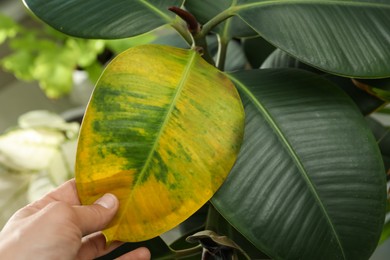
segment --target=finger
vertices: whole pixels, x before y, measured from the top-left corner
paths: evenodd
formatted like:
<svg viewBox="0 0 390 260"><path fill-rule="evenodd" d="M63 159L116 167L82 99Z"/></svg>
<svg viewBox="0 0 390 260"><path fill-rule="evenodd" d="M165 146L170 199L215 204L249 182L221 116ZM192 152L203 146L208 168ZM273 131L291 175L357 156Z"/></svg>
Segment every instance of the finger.
<svg viewBox="0 0 390 260"><path fill-rule="evenodd" d="M83 238L82 244L79 250L77 257L77 259L93 259L107 254L123 244L122 242L114 241L108 248L106 245L106 239L102 233L98 232L93 234L92 234Z"/></svg>
<svg viewBox="0 0 390 260"><path fill-rule="evenodd" d="M115 214L118 208L119 204L118 199L112 194L106 194L94 203L96 204L85 206L75 206L74 211L76 214L78 222L77 224L81 231L83 235L87 235L101 230L105 228L107 224L111 221Z"/></svg>
<svg viewBox="0 0 390 260"><path fill-rule="evenodd" d="M119 247L123 242L116 241L112 243L109 247L106 247L106 240L103 234L99 232L83 238L83 242L76 259L93 259L107 254ZM127 260L131 259L132 260L150 260L150 251L146 248L142 247L125 254L115 259Z"/></svg>
<svg viewBox="0 0 390 260"><path fill-rule="evenodd" d="M17 217L23 217L31 215L41 210L51 203L57 201L61 201L66 203L70 205L81 205L78 197L75 183L75 179L71 179L60 186L56 189L50 192L40 199L27 205L16 213Z"/></svg>
<svg viewBox="0 0 390 260"><path fill-rule="evenodd" d="M78 195L76 187L75 179L70 179L72 180L67 181L51 192L47 194L42 198L51 202L52 201L62 201L67 203L71 205L81 205Z"/></svg>
<svg viewBox="0 0 390 260"><path fill-rule="evenodd" d="M149 260L151 259L151 255L150 251L146 248L144 247L140 247L142 248L138 248L121 256L115 259L118 260Z"/></svg>

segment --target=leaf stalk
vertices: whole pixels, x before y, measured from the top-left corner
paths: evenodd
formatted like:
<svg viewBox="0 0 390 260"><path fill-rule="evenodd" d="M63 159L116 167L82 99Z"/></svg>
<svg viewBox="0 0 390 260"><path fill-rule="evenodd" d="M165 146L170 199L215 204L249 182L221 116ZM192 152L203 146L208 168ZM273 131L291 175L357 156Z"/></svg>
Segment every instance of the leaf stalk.
<svg viewBox="0 0 390 260"><path fill-rule="evenodd" d="M207 62L215 66L214 60L213 59L210 55L208 51L207 43L206 38L206 34L202 34L201 31L201 26L193 15L187 11L175 6L173 6L168 8L168 10L172 11L187 23L187 28L190 33L192 40L192 49L196 50ZM180 34L183 35L183 33L179 31ZM179 28L173 27L176 29L181 29ZM188 40L186 42L190 43Z"/></svg>

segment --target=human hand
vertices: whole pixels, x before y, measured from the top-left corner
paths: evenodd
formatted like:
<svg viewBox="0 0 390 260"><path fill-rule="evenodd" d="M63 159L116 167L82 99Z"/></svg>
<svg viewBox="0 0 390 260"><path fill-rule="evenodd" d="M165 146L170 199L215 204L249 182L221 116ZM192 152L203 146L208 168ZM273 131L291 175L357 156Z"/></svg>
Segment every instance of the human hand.
<svg viewBox="0 0 390 260"><path fill-rule="evenodd" d="M108 253L120 245L120 242L114 242L107 249L105 237L99 231L103 229L110 221L114 216L118 208L119 203L116 197L111 194L107 194L96 201L94 205L82 206L78 197L74 179L70 180L52 192L48 194L41 199L19 210L13 215L0 233L0 259L38 259L42 260L51 259L92 259ZM144 248L139 248L122 256L118 259L124 260L128 259L139 260L150 259L150 253L148 249Z"/></svg>

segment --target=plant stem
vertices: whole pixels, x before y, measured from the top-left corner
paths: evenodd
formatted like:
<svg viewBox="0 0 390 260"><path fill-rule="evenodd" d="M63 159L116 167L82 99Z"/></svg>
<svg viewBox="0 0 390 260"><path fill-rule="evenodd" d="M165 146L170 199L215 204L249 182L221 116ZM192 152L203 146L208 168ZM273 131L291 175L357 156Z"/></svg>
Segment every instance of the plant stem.
<svg viewBox="0 0 390 260"><path fill-rule="evenodd" d="M234 15L234 9L235 8L231 7L225 10L214 17L201 28L197 26L198 24L195 17L191 14L186 11L181 9L177 7L170 7L169 10L175 13L185 21L186 21L188 28L185 28L181 23L176 20L171 26L178 31L179 34L185 39L188 44L192 45L192 48L198 51L203 57L207 62L215 66L215 62L208 51L206 37L209 32L217 25L223 21ZM218 65L223 69L226 57L226 50L228 42L227 41L221 45L220 51L220 55Z"/></svg>
<svg viewBox="0 0 390 260"><path fill-rule="evenodd" d="M232 19L227 19L225 23L221 34L218 35L218 45L219 43L217 62L217 68L222 71L224 70L226 59L228 45L232 38L231 37L229 33L229 29L231 24Z"/></svg>
<svg viewBox="0 0 390 260"><path fill-rule="evenodd" d="M209 203L207 215L205 225L205 229L208 230L215 230L215 226L214 228L213 223L212 221L214 217L214 209L215 211L214 206L210 203Z"/></svg>
<svg viewBox="0 0 390 260"><path fill-rule="evenodd" d="M196 50L199 54L201 54L206 61L214 66L214 61L210 55L207 48L207 44L205 35L200 35L200 26L198 22L194 16L189 12L178 7L173 6L168 9L173 12L183 20L187 23L187 28L184 28L181 23L177 22L173 23L172 26L174 28L181 34L192 47L192 49Z"/></svg>
<svg viewBox="0 0 390 260"><path fill-rule="evenodd" d="M231 8L226 9L211 19L205 24L203 25L201 30L199 34L199 37L204 37L216 26L220 23L234 15L234 7L229 7Z"/></svg>
<svg viewBox="0 0 390 260"><path fill-rule="evenodd" d="M197 246L190 248L182 250L175 250L175 255L176 259L180 259L181 257L185 257L187 258L191 256L194 256L202 252L203 251L203 247L201 245L197 245Z"/></svg>
<svg viewBox="0 0 390 260"><path fill-rule="evenodd" d="M224 231L226 236L234 242L233 238L235 237L234 233L234 229L215 208L211 202L209 205L209 207L205 225L205 230L211 230L217 233L218 233L220 228L224 226L226 226L225 227ZM241 253L245 258L249 260L251 259L249 255L242 249L238 246L235 251ZM236 259L237 255L233 255L232 260Z"/></svg>
<svg viewBox="0 0 390 260"><path fill-rule="evenodd" d="M170 25L183 37L183 39L191 46L193 45L194 41L191 35L186 27L178 20L177 20Z"/></svg>
<svg viewBox="0 0 390 260"><path fill-rule="evenodd" d="M195 40L195 42L197 38L201 39L206 37L207 34L216 26L220 23L234 15L233 11L233 7L230 7L217 15L210 20L202 27L200 32L196 35L194 36ZM218 56L217 61L216 67L221 70L223 71L224 69L226 58L227 47L230 39L229 39L223 35L222 36L218 36L219 46Z"/></svg>
<svg viewBox="0 0 390 260"><path fill-rule="evenodd" d="M195 49L199 49L196 51L200 52L200 53L205 60L212 65L215 66L215 64L214 60L210 54L208 50L208 46L207 44L206 37L204 36L198 36L198 34L194 34L196 35L193 35L194 41L193 48Z"/></svg>
<svg viewBox="0 0 390 260"><path fill-rule="evenodd" d="M219 47L217 59L216 66L219 70L223 71L225 66L226 57L227 53L227 49L229 41L229 40L222 36L218 36Z"/></svg>

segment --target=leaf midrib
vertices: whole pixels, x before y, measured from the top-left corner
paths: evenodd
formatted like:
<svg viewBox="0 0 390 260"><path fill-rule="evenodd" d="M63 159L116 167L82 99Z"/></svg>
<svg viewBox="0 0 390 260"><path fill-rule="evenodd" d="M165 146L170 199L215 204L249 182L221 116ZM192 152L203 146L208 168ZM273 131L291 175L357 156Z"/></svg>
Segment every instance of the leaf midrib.
<svg viewBox="0 0 390 260"><path fill-rule="evenodd" d="M172 101L165 115L164 120L160 126L159 131L151 148L144 164L141 171L137 176L137 180L133 183L133 189L140 183L146 173L147 168L148 169L154 154L159 143L159 141L169 121L171 115L176 105L178 98L179 98L183 88L184 88L190 73L196 57L198 52L191 50L189 59L183 72L182 77L179 83L173 96ZM126 212L130 206L130 200L129 198L123 208L122 212ZM119 218L118 222L121 223L122 218L126 214L122 214ZM114 233L116 233L117 227Z"/></svg>
<svg viewBox="0 0 390 260"><path fill-rule="evenodd" d="M183 72L183 75L176 89L176 92L174 93L172 101L164 117L164 120L155 139L155 141L148 155L141 172L140 172L136 182L135 181L134 187L135 187L144 174L150 163L157 146L166 126L167 125L173 110L175 107L178 99L184 87L187 80L196 56L196 52L194 51L190 51L191 57L190 55L189 60Z"/></svg>
<svg viewBox="0 0 390 260"><path fill-rule="evenodd" d="M309 189L313 195L325 217L330 227L339 247L344 259L346 259L345 253L343 248L338 234L329 215L328 214L323 203L322 202L320 197L311 181L311 180L305 168L294 149L288 141L268 110L262 105L245 85L240 81L230 74L226 74L235 84L238 88L245 92L245 93L249 98L268 123L271 128L272 128L287 151L291 156L294 162L306 183Z"/></svg>
<svg viewBox="0 0 390 260"><path fill-rule="evenodd" d="M238 12L246 9L250 9L256 7L266 6L273 5L287 5L304 4L327 5L333 5L342 6L340 5L349 6L365 6L381 8L390 8L390 4L379 3L365 2L361 1L357 2L349 0L342 0L344 1L336 0L328 0L319 2L319 1L313 2L315 1L309 0L270 0L266 1L260 1L255 3L243 4L232 5L231 7L234 11L234 13L238 13Z"/></svg>
<svg viewBox="0 0 390 260"><path fill-rule="evenodd" d="M153 5L148 2L144 0L138 0L138 2L142 4L161 17L168 22L172 21L171 20L171 17L170 17L165 13L160 10Z"/></svg>

